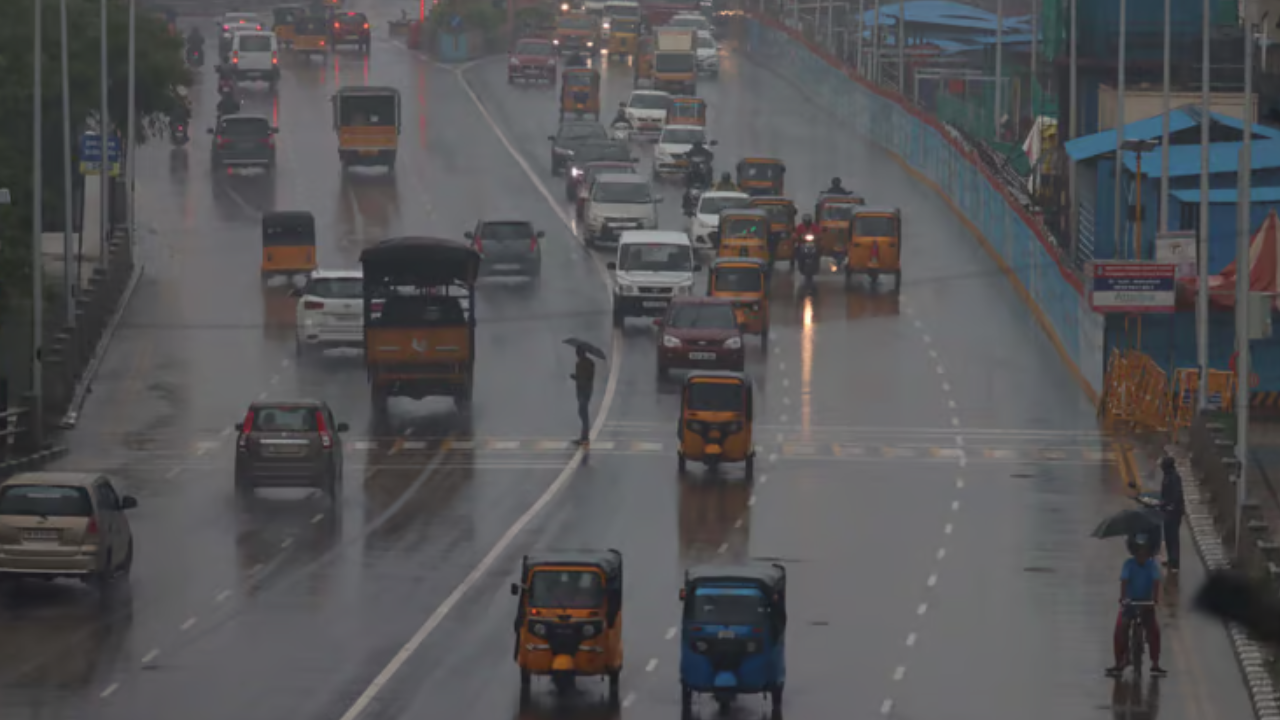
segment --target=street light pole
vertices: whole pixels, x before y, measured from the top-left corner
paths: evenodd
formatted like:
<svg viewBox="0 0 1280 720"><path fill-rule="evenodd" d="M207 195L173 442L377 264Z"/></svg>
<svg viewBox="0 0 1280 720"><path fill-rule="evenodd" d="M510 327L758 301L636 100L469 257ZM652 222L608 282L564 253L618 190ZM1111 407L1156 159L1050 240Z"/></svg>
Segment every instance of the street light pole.
<svg viewBox="0 0 1280 720"><path fill-rule="evenodd" d="M43 436L43 376L42 357L43 331L43 249L42 245L43 225L43 176L42 157L43 129L42 106L43 95L42 74L43 57L42 28L43 0L34 0L33 115L33 144L32 253L32 353L31 362L33 403L29 410L31 434L38 448Z"/></svg>
<svg viewBox="0 0 1280 720"><path fill-rule="evenodd" d="M1209 363L1209 316L1209 271L1209 214L1210 106L1211 102L1210 85L1210 34L1211 0L1203 0L1202 15L1202 51L1200 141L1200 200L1199 205L1197 254L1198 276L1196 307L1197 362L1199 369L1197 400L1197 409L1202 411L1208 408L1207 374Z"/></svg>
<svg viewBox="0 0 1280 720"><path fill-rule="evenodd" d="M1004 17L1003 0L997 0L995 73L994 106L994 136L998 141L1001 137L1002 106L1003 56L1003 35Z"/></svg>
<svg viewBox="0 0 1280 720"><path fill-rule="evenodd" d="M1116 257L1121 257L1123 242L1123 218L1127 205L1124 201L1122 182L1123 157L1122 148L1125 138L1126 65L1127 19L1127 0L1120 0L1119 5L1120 18L1119 25L1118 77L1115 116L1116 150L1115 154L1114 185L1115 211L1113 221L1113 234Z"/></svg>
<svg viewBox="0 0 1280 720"><path fill-rule="evenodd" d="M880 11L881 0L874 0L873 37L872 80L876 85L880 85L880 56L881 44Z"/></svg>
<svg viewBox="0 0 1280 720"><path fill-rule="evenodd" d="M108 0L101 0L100 36L100 114L99 127L101 160L100 165L100 241L99 264L104 267L107 260L107 247L110 230L110 195L109 191L110 177L109 149L110 127L108 104Z"/></svg>
<svg viewBox="0 0 1280 720"><path fill-rule="evenodd" d="M858 33L856 40L857 57L856 68L859 76L865 77L864 58L865 10L865 0L858 0L859 4L858 19L857 27Z"/></svg>
<svg viewBox="0 0 1280 720"><path fill-rule="evenodd" d="M1251 278L1250 251L1252 236L1251 207L1251 158L1253 123L1253 21L1247 16L1244 55L1244 131L1239 170L1241 189L1237 203L1238 215L1236 257L1235 322L1237 361L1236 415L1237 427L1236 455L1239 461L1235 521L1235 548L1239 549L1243 506L1247 496L1248 438L1250 414L1251 372L1249 331Z"/></svg>
<svg viewBox="0 0 1280 720"><path fill-rule="evenodd" d="M1161 142L1161 159L1160 196L1157 204L1158 220L1158 232L1165 234L1168 230L1168 214L1165 210L1164 205L1168 198L1169 190L1169 166L1171 95L1171 8L1172 0L1164 0L1163 68L1162 103L1163 112Z"/></svg>
<svg viewBox="0 0 1280 720"><path fill-rule="evenodd" d="M1069 0L1069 98L1068 139L1073 141L1078 135L1078 118L1080 114L1078 107L1078 0ZM1068 159L1068 191L1070 206L1068 217L1070 244L1070 259L1074 266L1078 252L1079 204L1077 198L1077 164Z"/></svg>
<svg viewBox="0 0 1280 720"><path fill-rule="evenodd" d="M64 298L66 306L66 325L73 328L76 320L75 283L78 273L73 271L73 265L77 260L74 255L73 228L73 193L70 108L68 23L67 0L60 0L61 81L62 99L63 189L64 210L63 215L64 226L63 239L64 273Z"/></svg>
<svg viewBox="0 0 1280 720"><path fill-rule="evenodd" d="M136 94L136 0L129 0L128 56L127 119L127 139L126 154L123 159L126 163L126 204L128 241L132 249L136 237L134 197L136 129L135 130Z"/></svg>

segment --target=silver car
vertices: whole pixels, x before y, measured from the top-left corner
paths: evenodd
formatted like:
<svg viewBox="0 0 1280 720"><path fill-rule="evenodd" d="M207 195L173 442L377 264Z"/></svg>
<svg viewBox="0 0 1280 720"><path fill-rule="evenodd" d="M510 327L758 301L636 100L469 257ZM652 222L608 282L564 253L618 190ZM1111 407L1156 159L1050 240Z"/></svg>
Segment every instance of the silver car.
<svg viewBox="0 0 1280 720"><path fill-rule="evenodd" d="M532 224L526 221L479 221L473 230L464 234L473 248L483 256L480 271L481 276L516 276L534 278L540 277L541 261L541 241L545 232L535 230Z"/></svg>

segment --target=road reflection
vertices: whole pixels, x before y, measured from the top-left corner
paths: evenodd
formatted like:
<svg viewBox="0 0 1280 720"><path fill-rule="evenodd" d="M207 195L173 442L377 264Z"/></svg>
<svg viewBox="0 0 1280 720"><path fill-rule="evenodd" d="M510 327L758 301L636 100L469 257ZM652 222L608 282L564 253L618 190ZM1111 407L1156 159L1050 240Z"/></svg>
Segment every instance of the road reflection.
<svg viewBox="0 0 1280 720"><path fill-rule="evenodd" d="M900 314L900 293L884 290L854 288L845 294L845 301L846 315L849 320L856 320L883 317L892 317Z"/></svg>
<svg viewBox="0 0 1280 720"><path fill-rule="evenodd" d="M289 295L294 286L290 283L267 284L265 281L261 288L263 313L263 337L268 340L278 342L293 340L296 335L296 312L298 299Z"/></svg>
<svg viewBox="0 0 1280 720"><path fill-rule="evenodd" d="M276 172L257 169L243 171L232 168L212 169L214 203L220 215L228 218L237 219L255 226L254 237L259 237L257 226L262 215L275 210L276 194Z"/></svg>
<svg viewBox="0 0 1280 720"><path fill-rule="evenodd" d="M5 588L0 609L0 636L3 649L0 653L0 684L5 702L21 700L14 696L23 689L58 690L80 689L94 682L120 659L133 621L132 595L127 585L121 585L104 596L77 583L63 582L35 582Z"/></svg>
<svg viewBox="0 0 1280 720"><path fill-rule="evenodd" d="M746 480L701 476L691 473L681 479L679 493L679 518L678 525L681 567L708 562L745 562L749 557L750 533L750 500L753 485Z"/></svg>
<svg viewBox="0 0 1280 720"><path fill-rule="evenodd" d="M534 691L529 699L522 702L513 720L618 720L622 717L621 708L615 703L609 703L607 685L597 690L591 679L580 679L577 691L565 697L557 696L554 691L544 688L544 692Z"/></svg>
<svg viewBox="0 0 1280 720"><path fill-rule="evenodd" d="M1159 713L1160 678L1151 677L1145 681L1141 678L1134 679L1122 678L1114 680L1110 707L1115 720L1157 720Z"/></svg>
<svg viewBox="0 0 1280 720"><path fill-rule="evenodd" d="M240 581L246 596L258 595L263 589L262 579L269 571L276 572L310 564L335 548L340 539L343 519L340 502L334 503L319 491L297 490L260 490L236 500L236 547ZM313 597L324 597L324 588L316 588ZM315 578L328 575L312 573Z"/></svg>

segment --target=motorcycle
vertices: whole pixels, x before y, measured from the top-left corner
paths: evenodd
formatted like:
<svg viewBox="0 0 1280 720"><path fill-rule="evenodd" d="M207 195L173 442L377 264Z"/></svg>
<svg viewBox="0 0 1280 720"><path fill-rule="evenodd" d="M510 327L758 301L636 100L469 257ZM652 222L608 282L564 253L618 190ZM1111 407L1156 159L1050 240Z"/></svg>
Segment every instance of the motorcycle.
<svg viewBox="0 0 1280 720"><path fill-rule="evenodd" d="M697 188L691 187L685 190L682 200L682 209L683 213L686 217L693 218L696 214L702 191Z"/></svg>
<svg viewBox="0 0 1280 720"><path fill-rule="evenodd" d="M189 130L186 122L175 122L171 124L170 132L172 141L176 148L186 145L189 141Z"/></svg>
<svg viewBox="0 0 1280 720"><path fill-rule="evenodd" d="M614 140L629 141L633 129L631 123L627 120L620 120L613 121L610 127L611 136Z"/></svg>
<svg viewBox="0 0 1280 720"><path fill-rule="evenodd" d="M820 251L816 241L816 237L812 234L805 234L795 249L795 259L796 267L802 275L806 284L812 284L819 269Z"/></svg>
<svg viewBox="0 0 1280 720"><path fill-rule="evenodd" d="M203 48L192 46L187 48L186 57L187 63L193 67L202 67L204 64L204 59Z"/></svg>
<svg viewBox="0 0 1280 720"><path fill-rule="evenodd" d="M687 176L687 187L693 189L705 190L711 186L713 174L711 160L705 157L699 157L695 158L689 158L690 162L689 170Z"/></svg>

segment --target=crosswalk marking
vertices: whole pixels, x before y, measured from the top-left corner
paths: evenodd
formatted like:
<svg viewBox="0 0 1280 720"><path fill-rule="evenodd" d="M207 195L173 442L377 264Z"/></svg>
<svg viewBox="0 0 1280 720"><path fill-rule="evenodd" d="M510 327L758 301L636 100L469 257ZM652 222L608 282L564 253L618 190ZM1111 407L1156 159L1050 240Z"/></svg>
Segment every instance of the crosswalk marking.
<svg viewBox="0 0 1280 720"><path fill-rule="evenodd" d="M808 455L815 455L818 451L816 445L795 443L788 443L783 445L783 450L782 454L787 456Z"/></svg>
<svg viewBox="0 0 1280 720"><path fill-rule="evenodd" d="M931 456L939 458L943 458L958 459L965 456L965 452L958 448L933 447L928 449Z"/></svg>
<svg viewBox="0 0 1280 720"><path fill-rule="evenodd" d="M536 447L541 451L562 451L571 448L574 444L568 441L545 440L538 442Z"/></svg>
<svg viewBox="0 0 1280 720"><path fill-rule="evenodd" d="M520 441L513 440L509 441L503 440L491 440L488 445L488 449L495 450L514 450L519 449L521 445Z"/></svg>
<svg viewBox="0 0 1280 720"><path fill-rule="evenodd" d="M665 444L656 442L650 442L636 441L631 444L632 451L637 452L662 452Z"/></svg>
<svg viewBox="0 0 1280 720"><path fill-rule="evenodd" d="M593 441L589 446L591 450L608 452L614 450L617 444L616 442L608 440L602 441Z"/></svg>
<svg viewBox="0 0 1280 720"><path fill-rule="evenodd" d="M352 441L351 445L357 450L370 450L377 449L378 445L377 441L360 440L356 441Z"/></svg>

